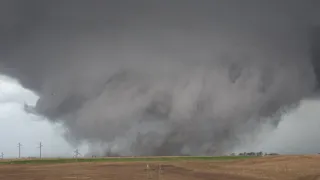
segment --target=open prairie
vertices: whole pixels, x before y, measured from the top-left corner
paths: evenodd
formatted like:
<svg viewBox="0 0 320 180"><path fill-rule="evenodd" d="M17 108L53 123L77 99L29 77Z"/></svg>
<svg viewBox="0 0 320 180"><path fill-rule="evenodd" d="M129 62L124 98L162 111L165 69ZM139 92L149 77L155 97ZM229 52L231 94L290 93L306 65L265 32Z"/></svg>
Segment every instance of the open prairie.
<svg viewBox="0 0 320 180"><path fill-rule="evenodd" d="M160 180L256 180L260 179L271 180L320 180L320 156L314 155L306 155L304 156L284 156L262 157L251 158L241 157L181 157L141 158L123 158L75 159L54 159L32 160L12 160L0 161L0 179L7 180L62 180L75 179L98 180L145 180L149 179Z"/></svg>

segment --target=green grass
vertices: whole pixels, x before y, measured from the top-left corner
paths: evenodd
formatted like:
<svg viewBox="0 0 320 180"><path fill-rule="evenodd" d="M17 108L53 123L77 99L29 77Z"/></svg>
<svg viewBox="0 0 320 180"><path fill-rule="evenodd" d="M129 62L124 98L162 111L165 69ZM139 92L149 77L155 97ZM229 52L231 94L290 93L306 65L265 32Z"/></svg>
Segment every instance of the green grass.
<svg viewBox="0 0 320 180"><path fill-rule="evenodd" d="M189 157L127 157L99 158L87 158L69 159L65 158L49 159L43 159L21 160L6 160L0 161L0 164L52 164L65 163L86 162L135 162L154 161L195 161L199 160L204 161L204 160L209 161L233 160L247 159L250 158L256 158L258 157L242 156L231 156L209 157L195 156L191 156Z"/></svg>

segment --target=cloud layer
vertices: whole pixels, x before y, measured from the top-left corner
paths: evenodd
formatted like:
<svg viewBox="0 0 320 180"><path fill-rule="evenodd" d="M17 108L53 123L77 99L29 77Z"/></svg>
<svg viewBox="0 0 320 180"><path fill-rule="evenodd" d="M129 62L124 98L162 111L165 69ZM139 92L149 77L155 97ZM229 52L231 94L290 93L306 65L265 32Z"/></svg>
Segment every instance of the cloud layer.
<svg viewBox="0 0 320 180"><path fill-rule="evenodd" d="M301 99L312 95L317 85L317 71L316 54L311 52L312 46L310 39L312 32L317 25L317 8L319 3L311 0L301 1L276 1L260 2L248 0L244 1L202 1L197 3L191 0L161 1L101 1L97 0L85 1L36 0L30 1L1 1L4 15L0 21L4 26L0 32L1 46L0 71L16 78L26 87L37 93L40 97L34 110L54 121L60 121L67 127L66 138L72 143L87 141L97 144L108 144L96 146L124 155L147 155L220 154L231 150L241 143L242 134L251 133L262 124L269 123L275 126L279 123L279 115L291 107L297 105Z"/></svg>

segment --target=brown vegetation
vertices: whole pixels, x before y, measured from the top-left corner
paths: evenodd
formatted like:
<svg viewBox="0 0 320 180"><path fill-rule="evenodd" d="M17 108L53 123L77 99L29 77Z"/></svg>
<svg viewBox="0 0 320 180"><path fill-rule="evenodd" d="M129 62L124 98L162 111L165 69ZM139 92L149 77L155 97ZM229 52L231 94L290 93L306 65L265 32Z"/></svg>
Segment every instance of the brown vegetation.
<svg viewBox="0 0 320 180"><path fill-rule="evenodd" d="M103 162L81 163L51 164L32 164L16 165L12 164L0 165L0 179L7 180L59 180L76 179L99 180L145 180L149 179L160 180L256 180L260 179L271 180L315 180L320 179L320 156L315 155L313 156L272 156L238 160L210 161L189 161L167 162Z"/></svg>

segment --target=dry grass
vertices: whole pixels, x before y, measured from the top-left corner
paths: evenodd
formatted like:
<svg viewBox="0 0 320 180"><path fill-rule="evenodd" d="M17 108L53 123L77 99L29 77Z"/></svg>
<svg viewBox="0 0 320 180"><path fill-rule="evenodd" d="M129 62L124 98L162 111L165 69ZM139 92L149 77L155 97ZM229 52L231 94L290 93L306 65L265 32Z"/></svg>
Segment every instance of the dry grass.
<svg viewBox="0 0 320 180"><path fill-rule="evenodd" d="M76 179L99 180L144 180L148 179L163 180L256 180L260 179L273 180L315 180L320 179L320 156L277 156L275 157L265 157L250 159L241 159L228 161L222 160L198 161L200 160L168 161L125 162L90 162L76 163L54 164L8 164L0 165L0 179L7 180L59 180ZM149 169L147 169L147 164L149 164Z"/></svg>

